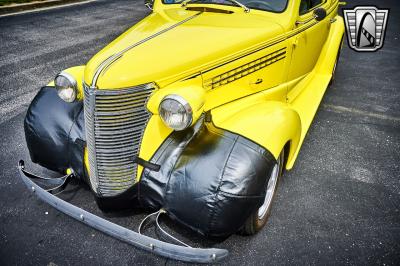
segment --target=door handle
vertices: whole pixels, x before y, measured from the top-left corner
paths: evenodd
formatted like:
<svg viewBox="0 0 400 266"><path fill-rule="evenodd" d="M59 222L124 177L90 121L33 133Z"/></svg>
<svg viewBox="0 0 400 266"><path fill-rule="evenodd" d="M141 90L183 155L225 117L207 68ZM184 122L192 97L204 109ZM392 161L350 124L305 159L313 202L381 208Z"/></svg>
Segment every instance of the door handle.
<svg viewBox="0 0 400 266"><path fill-rule="evenodd" d="M259 78L254 82L250 82L250 84L257 84L255 85L260 84L263 82L263 79Z"/></svg>

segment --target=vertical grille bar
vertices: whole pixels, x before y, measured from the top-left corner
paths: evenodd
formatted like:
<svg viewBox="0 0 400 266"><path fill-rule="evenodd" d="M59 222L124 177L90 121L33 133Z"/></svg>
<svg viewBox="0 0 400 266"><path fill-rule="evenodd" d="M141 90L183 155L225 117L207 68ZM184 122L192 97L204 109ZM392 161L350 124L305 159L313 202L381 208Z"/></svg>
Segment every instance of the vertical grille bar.
<svg viewBox="0 0 400 266"><path fill-rule="evenodd" d="M154 84L150 83L126 89L116 90L97 90L84 85L85 96L84 103L85 121L89 160L90 178L91 185L93 189L99 196L106 197L116 196L130 188L135 182L137 171L137 164L133 163L133 157L138 155L142 137L150 116L146 108L147 102L154 88Z"/></svg>

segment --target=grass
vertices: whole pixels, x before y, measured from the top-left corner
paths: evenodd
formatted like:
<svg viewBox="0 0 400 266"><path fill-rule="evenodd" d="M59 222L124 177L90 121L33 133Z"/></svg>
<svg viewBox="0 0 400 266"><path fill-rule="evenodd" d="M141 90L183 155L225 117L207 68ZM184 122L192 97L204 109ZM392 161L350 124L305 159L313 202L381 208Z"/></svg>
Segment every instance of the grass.
<svg viewBox="0 0 400 266"><path fill-rule="evenodd" d="M42 0L0 0L0 6L1 6L17 3L25 3L39 1L44 1Z"/></svg>

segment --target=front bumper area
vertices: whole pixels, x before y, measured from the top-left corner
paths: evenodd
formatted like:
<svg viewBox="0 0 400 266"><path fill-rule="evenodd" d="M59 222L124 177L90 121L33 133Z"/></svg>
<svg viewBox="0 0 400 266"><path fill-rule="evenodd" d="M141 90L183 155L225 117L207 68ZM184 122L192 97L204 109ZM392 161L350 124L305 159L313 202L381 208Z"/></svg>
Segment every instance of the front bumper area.
<svg viewBox="0 0 400 266"><path fill-rule="evenodd" d="M176 245L158 240L138 233L111 222L86 211L63 200L50 193L39 186L30 179L32 177L30 173L26 171L25 172L24 161L21 160L18 165L19 174L21 178L31 192L37 195L36 196L56 209L81 222L102 232L143 250L168 258L187 262L204 263L210 263L219 261L227 256L228 256L228 251L224 249L209 248L205 249L201 248L194 248Z"/></svg>

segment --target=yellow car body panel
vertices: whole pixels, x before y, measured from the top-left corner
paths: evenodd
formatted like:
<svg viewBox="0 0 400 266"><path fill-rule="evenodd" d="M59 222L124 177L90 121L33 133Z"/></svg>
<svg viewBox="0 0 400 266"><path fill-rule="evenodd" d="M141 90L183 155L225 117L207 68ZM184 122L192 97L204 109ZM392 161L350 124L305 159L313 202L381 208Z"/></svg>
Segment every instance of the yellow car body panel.
<svg viewBox="0 0 400 266"><path fill-rule="evenodd" d="M337 15L338 0L327 0L304 14L299 14L300 0L289 0L287 8L281 14L252 9L249 13L245 13L241 7L212 4L202 4L201 6L226 11L225 13L203 12L187 9L200 6L189 3L185 9L179 4L163 4L160 0L156 0L151 14L119 37L90 60L86 66L65 70L79 80L98 89L121 89L152 82L156 87L146 107L152 114L143 135L139 156L145 160L150 160L158 148L172 132L163 122L158 114L158 106L164 97L171 94L178 94L189 102L194 112L193 124L203 113L209 112L215 126L237 133L265 147L277 158L285 145L289 144L289 151L286 169L292 169L303 141L325 91L328 86L340 47L344 30L343 19ZM313 12L315 8L325 8L327 15L322 21L315 21ZM122 54L100 72L99 70L106 60L118 53ZM142 167L138 168L137 177L139 181L142 171ZM87 152L84 159L88 165ZM81 85L79 95L83 95Z"/></svg>
<svg viewBox="0 0 400 266"><path fill-rule="evenodd" d="M280 154L284 146L289 142L291 147L297 147L300 139L301 127L301 123L299 115L291 106L284 101L280 101L281 97L286 95L286 86L282 85L271 89L249 96L242 100L233 102L212 110L212 118L215 125L216 126L241 135L255 142L264 147L268 147L268 149L277 159ZM288 155L289 159L293 158L295 149L291 149Z"/></svg>
<svg viewBox="0 0 400 266"><path fill-rule="evenodd" d="M153 155L164 141L173 131L173 130L166 126L158 115L153 115L150 119L147 126L143 136L139 156L146 160L150 160ZM136 180L139 181L143 170L143 167L139 164L137 172Z"/></svg>
<svg viewBox="0 0 400 266"><path fill-rule="evenodd" d="M140 38L151 38L145 42L129 50L109 68L102 73L97 84L99 88L117 89L132 86L132 84L142 84L153 80L161 87L179 79L205 69L212 62L218 62L224 57L231 55L279 34L283 32L281 26L266 17L259 15L247 16L241 12L230 14L223 18L221 14L207 13L200 13L196 11L187 11L179 7L158 13L153 13L140 23L129 30L118 38L92 59L88 63L85 72L85 82L90 84L100 63L129 44L134 45L140 41L137 37L137 31L143 34ZM187 19L191 19L161 34L159 34L162 30L181 22ZM229 41L236 36L242 36L240 41L233 43ZM149 33L144 33L142 28L150 28Z"/></svg>
<svg viewBox="0 0 400 266"><path fill-rule="evenodd" d="M321 55L317 63L311 73L300 82L293 90L288 92L288 103L300 114L302 121L302 128L300 142L296 149L295 156L288 161L286 166L287 170L292 168L299 152L303 141L316 113L320 103L332 77L332 70L334 67L335 62L338 55L338 51L341 47L343 41L344 27L343 20L341 17L337 16L335 21L332 27L327 41L321 53Z"/></svg>

